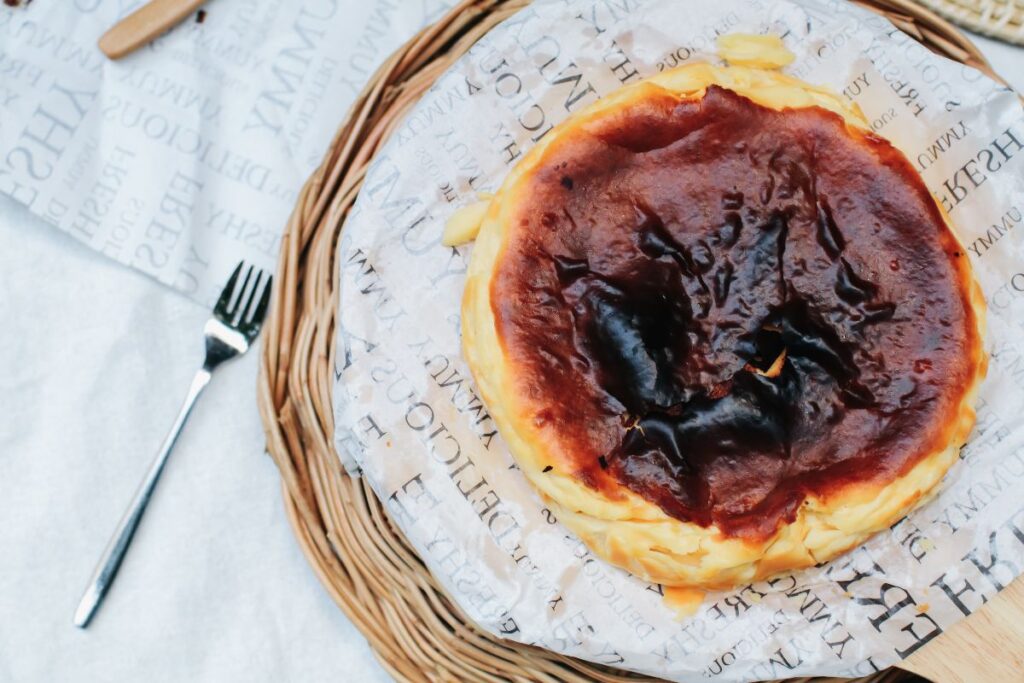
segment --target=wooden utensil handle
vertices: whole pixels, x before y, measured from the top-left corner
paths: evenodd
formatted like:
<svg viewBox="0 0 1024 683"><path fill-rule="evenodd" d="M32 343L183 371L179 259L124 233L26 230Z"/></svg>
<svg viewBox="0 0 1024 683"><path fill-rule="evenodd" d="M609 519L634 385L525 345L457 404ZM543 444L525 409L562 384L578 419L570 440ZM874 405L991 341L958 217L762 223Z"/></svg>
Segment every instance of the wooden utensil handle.
<svg viewBox="0 0 1024 683"><path fill-rule="evenodd" d="M945 632L942 636L923 648L899 665L903 669L913 672L937 683L969 683L1024 680L1024 626L1021 619L1024 614L1024 579L1019 578L998 594L979 610Z"/></svg>
<svg viewBox="0 0 1024 683"><path fill-rule="evenodd" d="M204 4L205 0L153 0L124 18L107 31L100 39L98 43L99 48L111 59L119 59L152 40L176 25Z"/></svg>

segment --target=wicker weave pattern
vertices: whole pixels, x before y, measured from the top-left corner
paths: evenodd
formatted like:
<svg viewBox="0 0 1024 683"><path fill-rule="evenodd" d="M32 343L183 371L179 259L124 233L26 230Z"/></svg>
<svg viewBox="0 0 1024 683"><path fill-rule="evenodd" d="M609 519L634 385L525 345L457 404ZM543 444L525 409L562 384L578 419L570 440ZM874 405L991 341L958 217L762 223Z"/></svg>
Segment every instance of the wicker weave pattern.
<svg viewBox="0 0 1024 683"><path fill-rule="evenodd" d="M368 485L345 475L333 447L332 374L334 366L334 325L339 277L334 255L342 225L355 200L370 160L421 94L486 31L527 4L525 0L465 0L434 25L422 31L388 59L373 76L345 118L320 167L304 186L283 238L272 307L265 326L258 396L269 452L280 469L286 510L300 545L327 592L366 637L382 665L399 681L482 681L607 682L653 680L497 639L473 627L445 593L398 531ZM907 0L878 0L859 4L884 13L900 27L936 51L989 71L982 55L948 23ZM863 679L863 683L892 683L903 678L902 672L894 670Z"/></svg>
<svg viewBox="0 0 1024 683"><path fill-rule="evenodd" d="M964 27L1002 40L1024 46L1024 0L918 0L923 4Z"/></svg>

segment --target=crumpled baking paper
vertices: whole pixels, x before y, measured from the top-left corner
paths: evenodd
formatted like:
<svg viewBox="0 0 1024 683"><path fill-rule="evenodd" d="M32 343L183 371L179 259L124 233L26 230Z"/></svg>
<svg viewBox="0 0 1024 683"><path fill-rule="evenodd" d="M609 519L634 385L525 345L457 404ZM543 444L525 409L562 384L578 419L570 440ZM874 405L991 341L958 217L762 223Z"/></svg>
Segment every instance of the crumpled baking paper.
<svg viewBox="0 0 1024 683"><path fill-rule="evenodd" d="M1024 260L1021 249L1024 196L1024 115L1016 94L971 69L936 56L876 14L839 0L539 1L493 30L435 84L376 157L337 249L341 272L335 389L336 445L346 466L366 476L416 549L453 598L477 624L498 635L600 663L678 680L742 681L816 674L854 677L877 671L914 653L1010 583L1024 565L1024 505L1018 493L1024 480ZM459 308L471 245L445 249L439 242L446 218L482 191L494 191L521 155L559 121L614 89L680 63L715 59L715 36L734 32L779 34L797 57L785 72L841 91L861 107L874 129L902 149L949 212L987 296L991 366L978 403L977 428L935 500L856 550L822 566L706 597L696 615L682 618L664 604L661 590L599 560L551 514L518 471L477 392L459 350Z"/></svg>

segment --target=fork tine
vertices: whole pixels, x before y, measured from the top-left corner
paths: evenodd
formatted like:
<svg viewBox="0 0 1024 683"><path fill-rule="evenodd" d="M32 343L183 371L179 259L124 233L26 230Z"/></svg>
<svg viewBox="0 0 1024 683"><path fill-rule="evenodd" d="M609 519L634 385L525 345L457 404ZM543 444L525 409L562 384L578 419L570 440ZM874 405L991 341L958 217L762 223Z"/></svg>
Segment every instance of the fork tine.
<svg viewBox="0 0 1024 683"><path fill-rule="evenodd" d="M237 297L233 297L233 302L228 315L233 324L237 324L240 312L244 311L243 305L246 300L246 291L251 278L254 266L250 265L246 270L246 274L241 285L237 291Z"/></svg>
<svg viewBox="0 0 1024 683"><path fill-rule="evenodd" d="M229 304L235 289L235 285L245 261L240 261L233 272L225 286L216 304L215 309L217 311L227 312Z"/></svg>
<svg viewBox="0 0 1024 683"><path fill-rule="evenodd" d="M244 324L250 319L252 311L256 304L260 290L260 285L264 275L263 269L257 271L257 275L252 287L247 296L244 306L239 309L239 324Z"/></svg>
<svg viewBox="0 0 1024 683"><path fill-rule="evenodd" d="M267 310L272 290L273 277L269 276L265 285L262 295L250 319L250 324L254 326L258 330L261 325Z"/></svg>

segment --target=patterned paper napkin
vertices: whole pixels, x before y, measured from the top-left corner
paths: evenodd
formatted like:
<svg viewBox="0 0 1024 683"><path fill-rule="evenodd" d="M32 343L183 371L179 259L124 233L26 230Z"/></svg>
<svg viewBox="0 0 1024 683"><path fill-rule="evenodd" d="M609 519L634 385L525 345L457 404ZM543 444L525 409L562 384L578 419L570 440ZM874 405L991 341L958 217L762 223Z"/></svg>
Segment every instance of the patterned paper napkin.
<svg viewBox="0 0 1024 683"><path fill-rule="evenodd" d="M61 0L37 2L17 8L0 7L0 192L28 206L32 212L104 254L144 272L199 301L212 303L234 265L243 258L269 268L276 262L280 236L301 185L318 163L341 119L373 70L418 28L442 15L451 3L446 0L299 0L218 0L207 5L201 22L191 18L146 48L118 62L108 61L95 45L100 34L144 2L140 0Z"/></svg>

